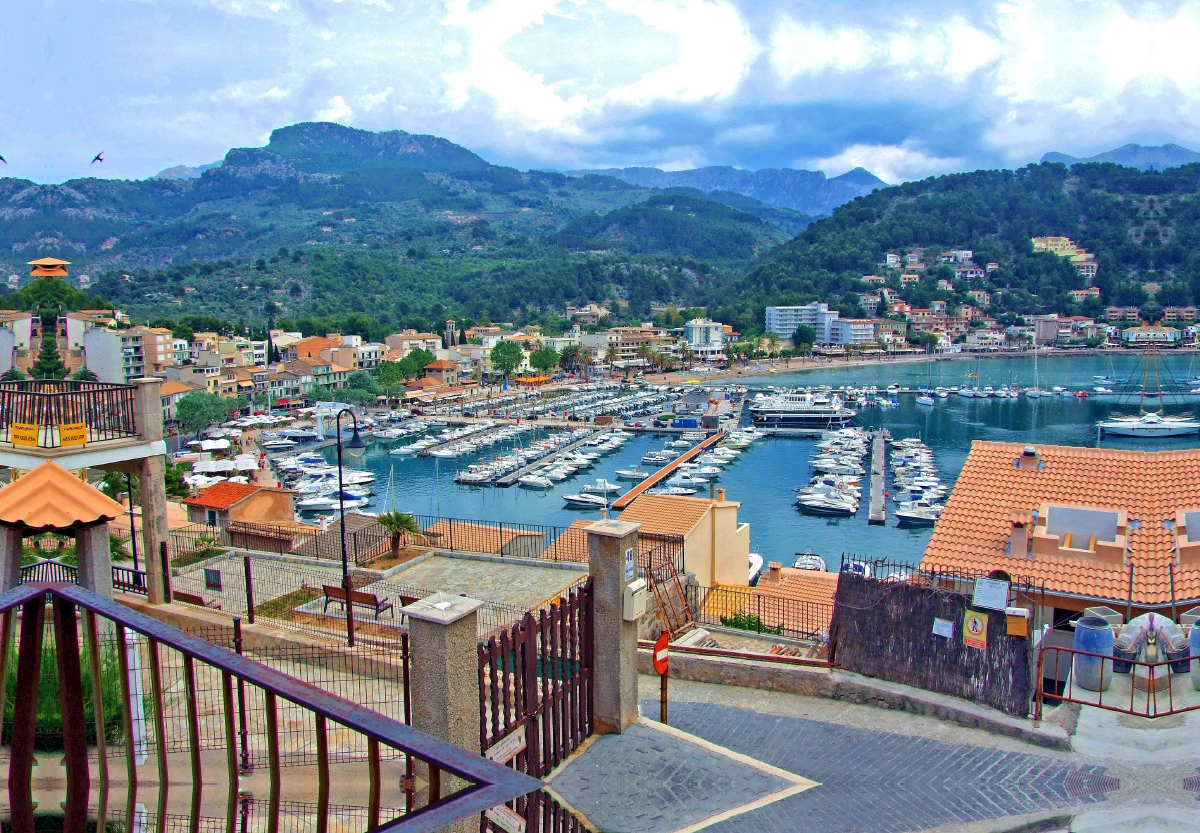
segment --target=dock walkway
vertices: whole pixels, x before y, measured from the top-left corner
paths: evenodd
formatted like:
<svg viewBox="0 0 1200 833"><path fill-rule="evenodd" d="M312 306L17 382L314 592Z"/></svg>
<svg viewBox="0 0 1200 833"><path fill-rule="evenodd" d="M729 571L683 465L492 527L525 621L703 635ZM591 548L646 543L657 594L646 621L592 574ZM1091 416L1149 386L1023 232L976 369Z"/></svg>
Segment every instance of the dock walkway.
<svg viewBox="0 0 1200 833"><path fill-rule="evenodd" d="M658 470L636 486L612 503L613 509L622 510L632 503L635 498L673 474L681 463L687 462L713 446L725 436L725 431L718 431Z"/></svg>
<svg viewBox="0 0 1200 833"><path fill-rule="evenodd" d="M519 478L541 467L563 455L574 451L584 445L587 441L610 432L613 428L607 427L603 427L591 432L577 440L540 457L524 466L494 481L494 485L501 487L509 487L514 485Z"/></svg>
<svg viewBox="0 0 1200 833"><path fill-rule="evenodd" d="M868 522L872 525L884 525L886 521L885 495L884 491L885 479L885 453L886 437L883 429L872 432L870 501Z"/></svg>

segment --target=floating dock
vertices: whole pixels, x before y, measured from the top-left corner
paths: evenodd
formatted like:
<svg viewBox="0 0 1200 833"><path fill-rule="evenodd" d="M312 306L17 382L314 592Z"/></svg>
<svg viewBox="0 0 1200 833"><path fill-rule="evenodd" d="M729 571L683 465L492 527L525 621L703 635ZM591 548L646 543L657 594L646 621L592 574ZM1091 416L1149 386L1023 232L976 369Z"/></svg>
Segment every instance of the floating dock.
<svg viewBox="0 0 1200 833"><path fill-rule="evenodd" d="M618 510L622 510L632 503L635 498L667 478L675 472L679 465L692 459L718 443L725 435L725 431L718 431L658 470L632 489L613 502L612 507Z"/></svg>
<svg viewBox="0 0 1200 833"><path fill-rule="evenodd" d="M518 469L494 481L493 485L501 487L509 487L514 485L519 478L533 471L543 467L550 462L565 454L575 451L593 438L607 434L613 429L609 427L603 427L563 447L556 449Z"/></svg>
<svg viewBox="0 0 1200 833"><path fill-rule="evenodd" d="M883 430L872 431L870 501L868 522L872 525L886 525L885 495L884 491L885 479L885 454L886 436Z"/></svg>

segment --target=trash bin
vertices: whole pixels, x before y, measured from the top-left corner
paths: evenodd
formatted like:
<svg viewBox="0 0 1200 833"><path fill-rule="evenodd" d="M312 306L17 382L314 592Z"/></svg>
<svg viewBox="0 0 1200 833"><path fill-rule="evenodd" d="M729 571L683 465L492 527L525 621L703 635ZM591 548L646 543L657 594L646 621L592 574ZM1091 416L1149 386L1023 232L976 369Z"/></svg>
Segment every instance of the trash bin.
<svg viewBox="0 0 1200 833"><path fill-rule="evenodd" d="M1132 638L1126 634L1115 637L1113 653L1115 659L1113 666L1114 673L1123 674L1131 674L1133 666L1131 661L1137 659L1138 652Z"/></svg>
<svg viewBox="0 0 1200 833"><path fill-rule="evenodd" d="M1074 641L1074 649L1111 658L1114 654L1114 636L1111 626L1105 619L1095 616L1084 616L1076 622ZM1099 656L1074 655L1073 679L1081 688L1091 691L1103 691L1109 688L1112 681L1113 661Z"/></svg>

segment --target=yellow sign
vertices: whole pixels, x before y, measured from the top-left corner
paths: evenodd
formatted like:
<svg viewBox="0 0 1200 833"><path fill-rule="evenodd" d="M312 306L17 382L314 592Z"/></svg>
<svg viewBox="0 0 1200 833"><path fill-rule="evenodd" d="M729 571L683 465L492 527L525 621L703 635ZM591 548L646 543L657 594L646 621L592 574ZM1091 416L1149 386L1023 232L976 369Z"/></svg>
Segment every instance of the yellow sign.
<svg viewBox="0 0 1200 833"><path fill-rule="evenodd" d="M14 446L22 446L37 447L39 438L39 430L37 424L13 423L10 426L10 440Z"/></svg>
<svg viewBox="0 0 1200 833"><path fill-rule="evenodd" d="M72 423L59 426L59 445L64 447L71 446L82 446L86 444L88 435L88 427L86 423Z"/></svg>
<svg viewBox="0 0 1200 833"><path fill-rule="evenodd" d="M969 610L965 614L963 633L963 641L966 646L986 651L988 615Z"/></svg>

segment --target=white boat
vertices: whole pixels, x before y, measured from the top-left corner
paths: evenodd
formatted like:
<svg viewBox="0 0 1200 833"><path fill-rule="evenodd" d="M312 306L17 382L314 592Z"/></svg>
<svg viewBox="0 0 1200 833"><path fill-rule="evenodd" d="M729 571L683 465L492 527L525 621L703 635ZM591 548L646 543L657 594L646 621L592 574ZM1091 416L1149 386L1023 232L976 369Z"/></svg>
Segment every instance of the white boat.
<svg viewBox="0 0 1200 833"><path fill-rule="evenodd" d="M623 480L643 480L650 476L650 472L647 472L635 467L634 469L618 470L616 473L617 478Z"/></svg>
<svg viewBox="0 0 1200 833"><path fill-rule="evenodd" d="M957 394L962 397L969 398L973 398L975 395L973 390L965 386L958 389Z"/></svg>
<svg viewBox="0 0 1200 833"><path fill-rule="evenodd" d="M646 494L676 496L690 496L696 494L697 489L680 486L675 486L667 485L647 490Z"/></svg>
<svg viewBox="0 0 1200 833"><path fill-rule="evenodd" d="M1148 438L1155 438L1193 435L1200 432L1200 421L1188 416L1168 416L1157 413L1148 413L1135 417L1114 417L1097 423L1104 434Z"/></svg>
<svg viewBox="0 0 1200 833"><path fill-rule="evenodd" d="M673 485L687 487L700 487L708 485L708 478L684 474L677 474L667 481L669 485Z"/></svg>
<svg viewBox="0 0 1200 833"><path fill-rule="evenodd" d="M764 561L763 556L759 553L751 552L749 555L749 585L753 586L761 573L764 565Z"/></svg>
<svg viewBox="0 0 1200 833"><path fill-rule="evenodd" d="M548 489L552 487L552 483L547 477L532 474L523 476L518 479L518 485L525 488L536 489Z"/></svg>
<svg viewBox="0 0 1200 833"><path fill-rule="evenodd" d="M606 494L620 491L622 487L617 484L612 483L604 479L598 479L596 483L582 486L580 491L589 494Z"/></svg>
<svg viewBox="0 0 1200 833"><path fill-rule="evenodd" d="M826 516L849 516L855 514L858 509L858 503L849 498L831 495L813 495L798 497L797 504L801 511L810 514Z"/></svg>
<svg viewBox="0 0 1200 833"><path fill-rule="evenodd" d="M908 509L898 510L894 513L899 526L912 527L933 526L939 518L942 510L940 506L921 506Z"/></svg>
<svg viewBox="0 0 1200 833"><path fill-rule="evenodd" d="M562 496L567 506L575 508L603 508L609 505L608 501L602 496L593 494L584 493L582 494L570 494Z"/></svg>
<svg viewBox="0 0 1200 833"><path fill-rule="evenodd" d="M827 572L827 565L823 558L815 553L808 552L806 553L797 553L793 568L800 569L823 572Z"/></svg>
<svg viewBox="0 0 1200 833"><path fill-rule="evenodd" d="M932 406L936 403L932 396L926 395L921 395L916 398L916 404L926 406Z"/></svg>
<svg viewBox="0 0 1200 833"><path fill-rule="evenodd" d="M269 451L287 450L295 446L297 443L291 440L285 439L272 439L260 443L260 447L264 450Z"/></svg>

